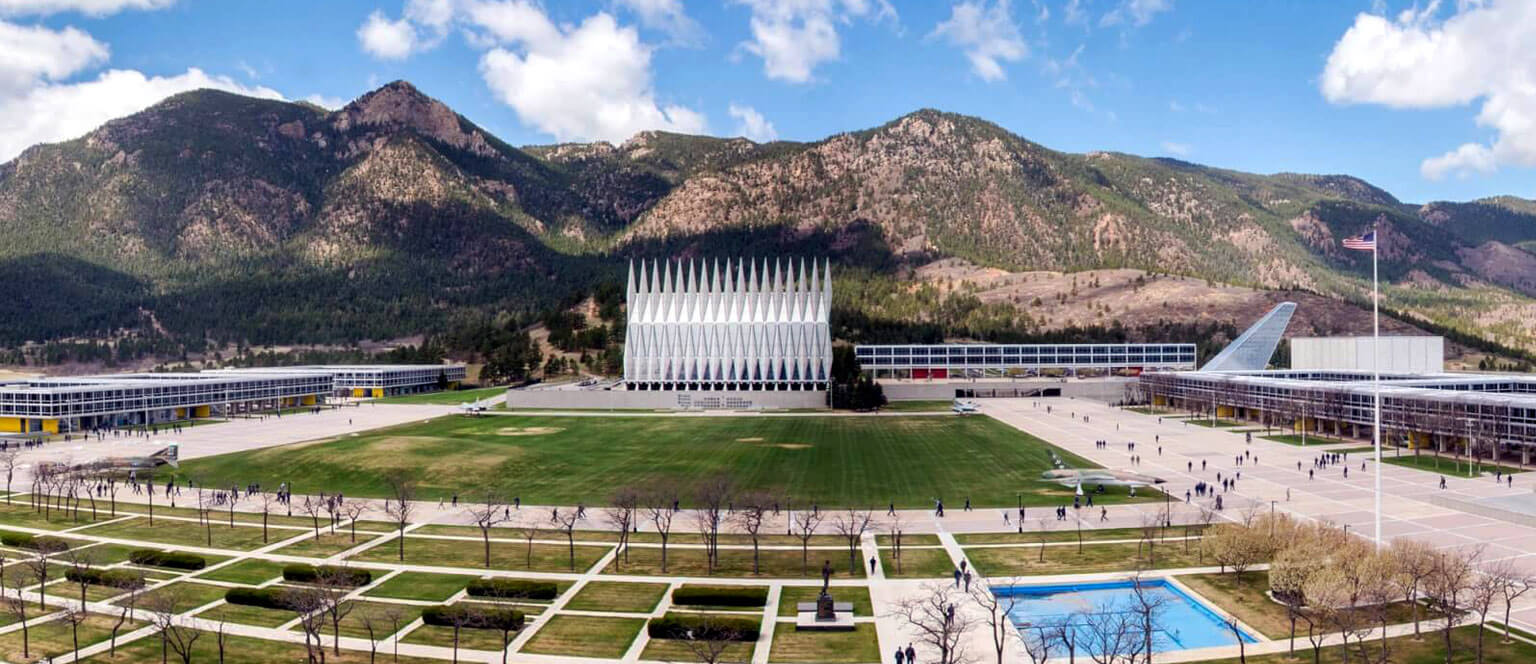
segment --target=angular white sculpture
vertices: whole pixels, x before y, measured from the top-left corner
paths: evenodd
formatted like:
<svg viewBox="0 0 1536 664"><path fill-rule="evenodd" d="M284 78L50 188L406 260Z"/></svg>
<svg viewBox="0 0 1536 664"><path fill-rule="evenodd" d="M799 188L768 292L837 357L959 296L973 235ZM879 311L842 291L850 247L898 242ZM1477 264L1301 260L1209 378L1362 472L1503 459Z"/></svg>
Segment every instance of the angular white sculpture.
<svg viewBox="0 0 1536 664"><path fill-rule="evenodd" d="M830 262L808 264L802 259L797 267L794 261L733 262L673 261L630 264L626 294L628 307L624 362L625 387L632 390L825 390L830 379L832 352L829 327L831 299Z"/></svg>

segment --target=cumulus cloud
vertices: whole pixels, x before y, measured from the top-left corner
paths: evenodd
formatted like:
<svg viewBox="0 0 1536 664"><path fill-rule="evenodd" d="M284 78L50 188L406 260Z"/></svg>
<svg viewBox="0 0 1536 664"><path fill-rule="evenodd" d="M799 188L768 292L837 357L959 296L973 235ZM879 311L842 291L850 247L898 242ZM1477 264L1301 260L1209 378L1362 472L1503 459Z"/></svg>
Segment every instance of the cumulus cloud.
<svg viewBox="0 0 1536 664"><path fill-rule="evenodd" d="M538 8L527 2L515 1L483 4L492 10L471 15L500 44L482 55L479 67L485 82L500 100L513 108L524 122L561 140L595 140L622 141L639 131L654 129L700 134L708 127L703 115L685 106L659 104L652 89L650 68L651 48L641 42L635 28L619 25L612 15L600 12L573 26L557 26Z"/></svg>
<svg viewBox="0 0 1536 664"><path fill-rule="evenodd" d="M736 133L755 142L770 142L778 139L778 135L772 123L752 107L730 103L728 110L729 115L737 120Z"/></svg>
<svg viewBox="0 0 1536 664"><path fill-rule="evenodd" d="M1163 151L1170 154L1180 156L1186 156L1190 154L1191 148L1190 144L1164 140L1159 144Z"/></svg>
<svg viewBox="0 0 1536 664"><path fill-rule="evenodd" d="M211 88L252 96L277 99L283 96L269 88L244 86L225 76L210 75L194 67L181 74L172 76L148 76L133 70L110 70L89 81L65 84L44 83L15 95L0 97L0 161L10 160L30 145L71 139L84 134L111 119L141 111L171 95L201 88Z"/></svg>
<svg viewBox="0 0 1536 664"><path fill-rule="evenodd" d="M944 38L950 43L963 49L975 73L986 81L991 82L1006 79L1002 62L1017 62L1028 55L1028 48L1012 18L1009 0L998 0L989 7L982 1L967 0L953 6L950 18L936 27L930 36Z"/></svg>
<svg viewBox="0 0 1536 664"><path fill-rule="evenodd" d="M381 10L374 10L356 32L360 45L366 53L383 60L402 60L414 54L435 48L446 37L455 15L455 6L452 0L409 0L405 3L402 18L392 19Z"/></svg>
<svg viewBox="0 0 1536 664"><path fill-rule="evenodd" d="M72 27L55 30L42 26L24 26L0 21L0 52L5 54L0 60L0 94L14 93L44 81L58 81L86 68L107 61L109 48L84 32Z"/></svg>
<svg viewBox="0 0 1536 664"><path fill-rule="evenodd" d="M346 101L342 98L314 93L303 98L303 101L307 102L328 110L335 110L345 105Z"/></svg>
<svg viewBox="0 0 1536 664"><path fill-rule="evenodd" d="M174 4L175 0L0 0L0 15L49 15L57 13L72 11L92 16L103 16L126 10L152 10L164 8Z"/></svg>
<svg viewBox="0 0 1536 664"><path fill-rule="evenodd" d="M737 0L749 7L751 15L749 23L752 38L741 45L743 49L763 59L764 74L772 79L803 83L811 81L816 67L823 63L837 59L840 54L840 39L837 29L837 23L846 23L856 18L866 18L878 21L887 18L896 19L895 9L885 0Z"/></svg>
<svg viewBox="0 0 1536 664"><path fill-rule="evenodd" d="M1536 166L1536 85L1536 50L1529 46L1536 38L1536 4L1514 0L1459 3L1449 18L1440 20L1438 2L1419 10L1409 9L1393 17L1360 13L1331 51L1319 81L1323 97L1336 104L1376 104L1397 109L1446 108L1482 100L1476 123L1493 129L1497 134L1490 144L1468 143L1421 162L1421 175L1434 180L1451 173L1493 172L1501 165Z"/></svg>

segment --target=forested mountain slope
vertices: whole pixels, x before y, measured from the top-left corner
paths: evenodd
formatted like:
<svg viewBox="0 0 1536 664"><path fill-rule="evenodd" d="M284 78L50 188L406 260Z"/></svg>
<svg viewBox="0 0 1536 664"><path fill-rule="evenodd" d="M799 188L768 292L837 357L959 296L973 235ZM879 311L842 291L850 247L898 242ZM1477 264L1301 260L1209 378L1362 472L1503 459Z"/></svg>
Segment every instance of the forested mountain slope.
<svg viewBox="0 0 1536 664"><path fill-rule="evenodd" d="M625 142L511 147L408 84L396 81L336 111L206 91L182 94L67 143L36 146L0 168L0 276L14 296L0 299L0 347L63 337L104 337L132 330L184 341L271 343L342 343L446 330L458 320L499 314L515 317L576 303L599 284L620 280L624 263L634 257L832 254L837 269L839 334L850 339L902 334L1020 339L1070 327L1141 329L1140 335L1191 333L1179 325L1220 323L1221 288L1298 291L1363 304L1369 284L1369 254L1342 251L1338 240L1379 222L1388 308L1425 327L1448 329L1529 352L1536 346L1536 202L1507 197L1462 203L1405 204L1356 177L1295 174L1258 175L1114 153L1069 154L1047 149L981 119L928 110L812 143L769 143L647 132ZM1075 284L1045 298L997 290L999 274L1053 274L1120 269L1130 285L1180 277L1180 307L1118 309ZM990 275L984 280L920 268L941 259ZM1071 303L1082 315L1052 312Z"/></svg>

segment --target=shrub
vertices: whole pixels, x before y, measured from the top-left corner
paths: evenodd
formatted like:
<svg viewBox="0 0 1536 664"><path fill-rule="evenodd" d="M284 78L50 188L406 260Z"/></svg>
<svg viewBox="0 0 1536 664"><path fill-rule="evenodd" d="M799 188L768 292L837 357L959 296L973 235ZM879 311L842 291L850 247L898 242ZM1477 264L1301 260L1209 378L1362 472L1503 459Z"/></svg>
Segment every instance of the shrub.
<svg viewBox="0 0 1536 664"><path fill-rule="evenodd" d="M758 620L749 618L706 616L686 614L669 613L661 617L650 620L646 630L651 638L662 639L686 639L691 631L696 639L707 640L724 639L747 642L756 641L760 635L760 625Z"/></svg>
<svg viewBox="0 0 1536 664"><path fill-rule="evenodd" d="M59 538L48 536L35 536L30 534L15 532L0 533L0 544L7 546L50 553L55 553L66 550L70 547L67 542Z"/></svg>
<svg viewBox="0 0 1536 664"><path fill-rule="evenodd" d="M466 591L469 596L511 599L552 600L558 596L557 586L554 582L504 578L493 578L491 579L477 579L469 584Z"/></svg>
<svg viewBox="0 0 1536 664"><path fill-rule="evenodd" d="M291 582L306 583L314 583L324 576L337 580L343 585L354 586L361 586L370 583L372 579L370 570L326 565L316 566L305 564L292 564L284 567L283 574L284 579Z"/></svg>
<svg viewBox="0 0 1536 664"><path fill-rule="evenodd" d="M139 549L131 552L129 558L132 563L139 565L189 570L200 570L207 566L206 559L196 554L168 551L159 551L152 549Z"/></svg>
<svg viewBox="0 0 1536 664"><path fill-rule="evenodd" d="M291 608L288 598L288 589L273 587L265 588L233 588L227 591L225 598L226 602L237 605L252 606L271 609L287 610Z"/></svg>
<svg viewBox="0 0 1536 664"><path fill-rule="evenodd" d="M761 607L766 605L768 591L767 587L725 586L682 586L672 591L672 601L674 605L693 606L754 607Z"/></svg>
<svg viewBox="0 0 1536 664"><path fill-rule="evenodd" d="M492 629L513 631L521 628L526 620L523 612L512 609L497 607L472 607L460 604L430 607L423 611L422 620L427 625L451 627L457 623L462 627Z"/></svg>
<svg viewBox="0 0 1536 664"><path fill-rule="evenodd" d="M110 587L128 589L138 588L144 586L144 580L138 575L128 570L89 568L71 569L65 571L65 578L71 582Z"/></svg>

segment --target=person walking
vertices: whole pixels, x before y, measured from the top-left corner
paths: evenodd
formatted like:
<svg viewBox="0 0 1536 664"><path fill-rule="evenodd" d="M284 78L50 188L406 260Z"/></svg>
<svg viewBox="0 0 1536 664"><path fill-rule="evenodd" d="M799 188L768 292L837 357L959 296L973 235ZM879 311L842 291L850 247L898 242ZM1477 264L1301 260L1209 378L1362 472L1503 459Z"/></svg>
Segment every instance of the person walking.
<svg viewBox="0 0 1536 664"><path fill-rule="evenodd" d="M905 650L907 664L916 664L916 653L910 641Z"/></svg>
<svg viewBox="0 0 1536 664"><path fill-rule="evenodd" d="M905 654L903 648L898 646L895 651L894 660L896 664L904 664Z"/></svg>

